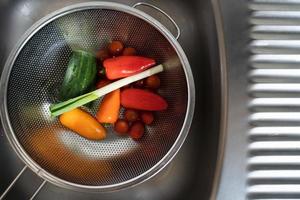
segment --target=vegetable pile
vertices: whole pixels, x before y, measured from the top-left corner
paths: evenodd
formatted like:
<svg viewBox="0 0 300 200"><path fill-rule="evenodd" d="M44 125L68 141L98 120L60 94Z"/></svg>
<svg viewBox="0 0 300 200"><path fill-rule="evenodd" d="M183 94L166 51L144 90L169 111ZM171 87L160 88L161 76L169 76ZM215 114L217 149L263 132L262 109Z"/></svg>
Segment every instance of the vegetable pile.
<svg viewBox="0 0 300 200"><path fill-rule="evenodd" d="M155 120L155 112L168 109L168 104L164 98L159 95L157 91L160 87L160 78L156 74L163 71L163 65L153 66L157 63L153 59L137 55L137 51L132 47L124 47L123 43L119 41L112 41L107 48L99 50L96 55L80 50L74 51L69 62L67 69L60 91L59 97L62 102L50 106L50 111L52 116L59 116L59 120L61 124L82 136L88 139L95 140L103 140L106 136L106 130L104 125L112 125L116 133L121 136L128 135L135 140L141 139L145 132L145 126L151 125ZM95 117L78 107L97 99L102 96L104 96L99 106ZM124 111L121 115L121 110ZM96 90L90 91L96 88Z"/></svg>

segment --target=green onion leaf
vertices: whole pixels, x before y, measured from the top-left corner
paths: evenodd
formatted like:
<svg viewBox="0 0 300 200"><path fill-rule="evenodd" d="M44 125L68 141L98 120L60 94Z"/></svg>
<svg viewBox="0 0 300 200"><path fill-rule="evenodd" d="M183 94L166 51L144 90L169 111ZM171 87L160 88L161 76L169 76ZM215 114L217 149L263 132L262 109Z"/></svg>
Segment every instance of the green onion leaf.
<svg viewBox="0 0 300 200"><path fill-rule="evenodd" d="M101 88L74 98L70 99L66 101L51 105L50 108L51 116L58 116L66 112L74 109L88 103L97 99L111 92L124 86L134 82L145 78L163 71L163 65L159 65L154 67L153 67L140 73L132 76L121 79Z"/></svg>

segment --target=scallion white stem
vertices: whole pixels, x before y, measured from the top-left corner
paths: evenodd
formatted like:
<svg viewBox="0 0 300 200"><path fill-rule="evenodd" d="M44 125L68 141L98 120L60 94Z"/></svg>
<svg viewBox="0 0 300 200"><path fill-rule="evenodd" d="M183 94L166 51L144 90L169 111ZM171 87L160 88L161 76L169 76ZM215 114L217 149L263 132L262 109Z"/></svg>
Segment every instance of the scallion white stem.
<svg viewBox="0 0 300 200"><path fill-rule="evenodd" d="M63 113L74 109L88 103L97 99L115 90L134 82L145 78L163 71L163 65L158 65L138 74L128 77L121 79L101 88L88 93L68 100L60 103L54 104L50 106L50 111L52 116L57 116L63 114Z"/></svg>

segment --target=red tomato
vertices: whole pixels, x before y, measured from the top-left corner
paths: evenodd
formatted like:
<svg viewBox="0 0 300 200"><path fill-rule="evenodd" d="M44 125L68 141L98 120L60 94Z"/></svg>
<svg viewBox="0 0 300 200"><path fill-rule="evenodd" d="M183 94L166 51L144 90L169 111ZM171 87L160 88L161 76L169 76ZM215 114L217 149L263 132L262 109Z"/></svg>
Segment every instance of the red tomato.
<svg viewBox="0 0 300 200"><path fill-rule="evenodd" d="M137 121L139 118L139 113L135 110L131 109L127 109L125 112L124 116L127 121L132 122Z"/></svg>
<svg viewBox="0 0 300 200"><path fill-rule="evenodd" d="M141 118L143 122L147 125L153 124L152 123L154 119L154 116L152 112L147 112L145 111L141 113Z"/></svg>
<svg viewBox="0 0 300 200"><path fill-rule="evenodd" d="M122 43L123 42L117 41L113 41L109 44L108 49L111 55L118 55L122 53L124 46Z"/></svg>
<svg viewBox="0 0 300 200"><path fill-rule="evenodd" d="M127 133L129 129L129 125L127 121L122 119L118 119L116 123L114 125L114 129L117 133L122 134L123 134Z"/></svg>
<svg viewBox="0 0 300 200"><path fill-rule="evenodd" d="M146 79L145 83L147 88L156 89L158 89L160 86L160 79L157 75L153 75L147 78Z"/></svg>
<svg viewBox="0 0 300 200"><path fill-rule="evenodd" d="M137 140L139 140L144 135L145 129L144 124L142 122L138 121L136 122L134 122L131 127L129 131L129 133L132 139Z"/></svg>
<svg viewBox="0 0 300 200"><path fill-rule="evenodd" d="M96 88L98 89L103 87L111 83L112 82L106 79L103 79L99 81L96 83Z"/></svg>
<svg viewBox="0 0 300 200"><path fill-rule="evenodd" d="M145 81L143 79L135 82L134 82L133 86L134 84L134 87L140 88L143 88L145 84Z"/></svg>

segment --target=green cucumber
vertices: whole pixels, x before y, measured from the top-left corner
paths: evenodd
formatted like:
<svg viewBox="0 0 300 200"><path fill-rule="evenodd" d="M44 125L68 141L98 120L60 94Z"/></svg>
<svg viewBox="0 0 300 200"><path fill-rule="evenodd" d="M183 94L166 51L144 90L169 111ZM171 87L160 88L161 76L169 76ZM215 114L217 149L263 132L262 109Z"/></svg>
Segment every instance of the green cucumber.
<svg viewBox="0 0 300 200"><path fill-rule="evenodd" d="M89 91L93 86L94 85L97 73L97 69L96 60L95 56L88 52L80 50L75 50L72 54L70 61L69 61L65 76L62 85L60 89L60 95L59 93L60 100L66 100L83 94Z"/></svg>

